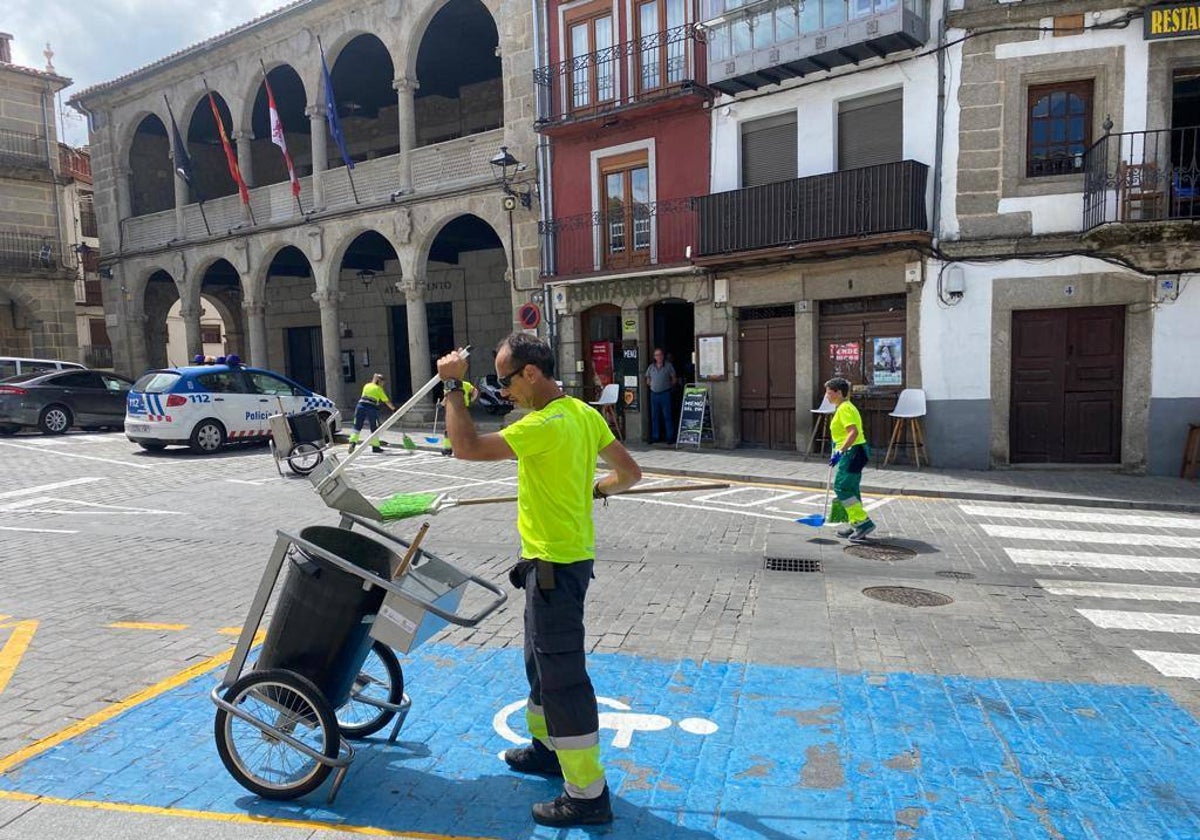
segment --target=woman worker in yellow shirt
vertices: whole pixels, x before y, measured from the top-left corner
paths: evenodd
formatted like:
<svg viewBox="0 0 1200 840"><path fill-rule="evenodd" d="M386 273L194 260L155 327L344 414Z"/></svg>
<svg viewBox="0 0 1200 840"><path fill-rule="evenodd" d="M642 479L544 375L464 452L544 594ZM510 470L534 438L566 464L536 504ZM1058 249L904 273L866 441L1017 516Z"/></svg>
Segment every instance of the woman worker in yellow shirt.
<svg viewBox="0 0 1200 840"><path fill-rule="evenodd" d="M837 467L833 485L837 500L844 509L849 522L847 526L839 529L836 534L853 542L863 542L876 527L866 513L861 500L861 472L869 460L869 452L862 430L862 419L859 411L849 399L850 385L845 378L835 377L825 383L826 397L835 408L830 424L830 434L834 441L834 448L829 465ZM841 521L835 508L831 515L831 521Z"/></svg>

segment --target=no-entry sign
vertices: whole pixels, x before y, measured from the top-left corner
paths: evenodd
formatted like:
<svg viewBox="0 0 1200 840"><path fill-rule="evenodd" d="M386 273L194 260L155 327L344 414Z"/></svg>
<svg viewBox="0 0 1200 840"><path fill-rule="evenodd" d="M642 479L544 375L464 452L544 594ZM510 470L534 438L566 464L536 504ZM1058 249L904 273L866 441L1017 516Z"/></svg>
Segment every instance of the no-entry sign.
<svg viewBox="0 0 1200 840"><path fill-rule="evenodd" d="M519 307L517 313L518 320L524 329L534 329L540 324L541 318L541 311L537 304L531 303L526 303Z"/></svg>

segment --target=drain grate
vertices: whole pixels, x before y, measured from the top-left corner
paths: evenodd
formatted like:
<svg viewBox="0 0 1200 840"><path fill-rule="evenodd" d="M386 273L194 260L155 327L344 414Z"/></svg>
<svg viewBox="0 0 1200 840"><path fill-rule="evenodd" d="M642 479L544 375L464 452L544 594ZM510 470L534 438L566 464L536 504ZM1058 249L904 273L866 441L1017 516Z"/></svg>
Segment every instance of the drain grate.
<svg viewBox="0 0 1200 840"><path fill-rule="evenodd" d="M820 559L777 557L778 558L766 557L764 561L764 569L769 571L815 573L819 573L823 571Z"/></svg>
<svg viewBox="0 0 1200 840"><path fill-rule="evenodd" d="M952 570L942 570L935 573L938 577L960 580L967 580L976 578L974 574L967 572Z"/></svg>
<svg viewBox="0 0 1200 840"><path fill-rule="evenodd" d="M864 559L890 562L908 559L915 556L916 552L905 547L882 543L861 543L844 546L843 551L847 554Z"/></svg>
<svg viewBox="0 0 1200 840"><path fill-rule="evenodd" d="M902 586L880 586L863 589L863 594L876 600L912 607L922 607L943 606L953 603L953 599L941 593L922 589Z"/></svg>

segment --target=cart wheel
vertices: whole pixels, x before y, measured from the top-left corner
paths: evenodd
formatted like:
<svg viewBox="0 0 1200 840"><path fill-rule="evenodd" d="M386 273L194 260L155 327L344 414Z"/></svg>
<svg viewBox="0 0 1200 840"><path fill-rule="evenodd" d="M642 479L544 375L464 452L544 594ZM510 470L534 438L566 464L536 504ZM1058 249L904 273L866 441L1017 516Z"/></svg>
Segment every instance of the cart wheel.
<svg viewBox="0 0 1200 840"><path fill-rule="evenodd" d="M294 446L287 457L288 464L291 470L300 476L306 476L322 462L324 456L322 451L316 444L309 442L302 442Z"/></svg>
<svg viewBox="0 0 1200 840"><path fill-rule="evenodd" d="M338 724L333 711L319 689L307 678L282 668L246 673L224 693L224 700L257 722L243 720L221 708L215 716L214 731L218 753L226 768L239 784L265 799L286 800L300 797L318 788L333 769L281 740L276 733L283 733L330 759L337 759L340 742Z"/></svg>
<svg viewBox="0 0 1200 840"><path fill-rule="evenodd" d="M349 739L358 739L368 737L383 728L394 718L395 712L375 706L358 698L367 698L398 705L404 696L404 681L402 669L392 648L376 640L353 686L350 700L337 710L336 715L342 734Z"/></svg>
<svg viewBox="0 0 1200 840"><path fill-rule="evenodd" d="M268 439L270 451L279 476L284 476L280 463L281 457L273 439Z"/></svg>

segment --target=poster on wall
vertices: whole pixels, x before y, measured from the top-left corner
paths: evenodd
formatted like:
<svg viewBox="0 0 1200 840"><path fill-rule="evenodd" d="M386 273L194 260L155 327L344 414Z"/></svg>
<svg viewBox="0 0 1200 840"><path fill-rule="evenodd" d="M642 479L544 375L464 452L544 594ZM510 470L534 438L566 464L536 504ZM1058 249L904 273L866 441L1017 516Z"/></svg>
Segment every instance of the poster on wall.
<svg viewBox="0 0 1200 840"><path fill-rule="evenodd" d="M896 386L902 385L903 364L902 355L903 337L874 338L873 375L873 385Z"/></svg>
<svg viewBox="0 0 1200 840"><path fill-rule="evenodd" d="M593 374L593 380L591 384L598 389L614 381L613 356L613 343L608 341L592 341L591 346L591 358Z"/></svg>
<svg viewBox="0 0 1200 840"><path fill-rule="evenodd" d="M833 375L853 381L860 379L861 367L861 345L857 342L833 342L828 345L828 357L832 365Z"/></svg>

